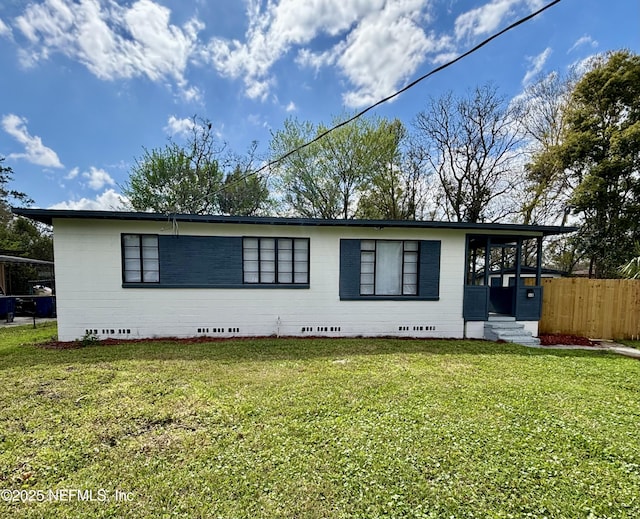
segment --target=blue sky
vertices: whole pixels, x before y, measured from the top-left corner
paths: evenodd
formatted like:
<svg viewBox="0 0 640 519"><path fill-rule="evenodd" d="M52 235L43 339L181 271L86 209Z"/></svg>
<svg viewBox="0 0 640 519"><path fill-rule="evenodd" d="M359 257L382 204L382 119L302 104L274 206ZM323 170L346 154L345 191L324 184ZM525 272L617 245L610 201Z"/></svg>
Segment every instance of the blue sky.
<svg viewBox="0 0 640 519"><path fill-rule="evenodd" d="M287 117L327 123L337 114L364 108L546 3L542 0L200 0L47 0L43 1L3 0L0 6L0 154L14 171L14 188L28 193L39 207L113 209L118 203L118 194L134 162L146 148L163 147L170 137L179 143L194 114L209 119L220 138L234 151L244 153L254 139L265 156L271 131L279 129ZM565 70L597 53L623 48L640 51L640 3L636 0L563 0L537 18L501 37L470 57L423 82L394 101L377 108L376 115L399 118L409 126L416 113L426 107L426 99L449 90L460 93L492 81L507 98L516 97L536 75Z"/></svg>

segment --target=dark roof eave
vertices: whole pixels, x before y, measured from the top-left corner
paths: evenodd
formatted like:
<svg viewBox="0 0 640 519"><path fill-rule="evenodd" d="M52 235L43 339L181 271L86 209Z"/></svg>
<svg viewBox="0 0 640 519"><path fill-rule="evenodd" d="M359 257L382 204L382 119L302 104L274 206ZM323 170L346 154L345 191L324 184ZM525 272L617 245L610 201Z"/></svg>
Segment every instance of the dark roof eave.
<svg viewBox="0 0 640 519"><path fill-rule="evenodd" d="M13 213L52 226L54 218L67 219L119 220L130 221L167 221L203 223L218 223L264 225L319 226L330 227L374 227L452 229L478 231L536 232L546 236L577 231L577 227L569 227L511 224L426 221L404 220L380 220L328 219L273 217L178 214L172 215L144 212L99 211L47 209L12 208Z"/></svg>

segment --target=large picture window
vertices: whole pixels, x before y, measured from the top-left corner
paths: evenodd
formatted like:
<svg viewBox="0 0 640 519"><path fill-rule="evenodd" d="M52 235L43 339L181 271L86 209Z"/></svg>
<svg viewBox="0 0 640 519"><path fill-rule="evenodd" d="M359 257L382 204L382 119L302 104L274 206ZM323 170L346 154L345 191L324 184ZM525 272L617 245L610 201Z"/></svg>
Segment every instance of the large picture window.
<svg viewBox="0 0 640 519"><path fill-rule="evenodd" d="M243 282L247 284L309 284L309 238L243 238Z"/></svg>
<svg viewBox="0 0 640 519"><path fill-rule="evenodd" d="M394 296L399 295L414 296L418 295L418 262L419 250L418 241L361 240L360 295Z"/></svg>
<svg viewBox="0 0 640 519"><path fill-rule="evenodd" d="M125 283L159 283L159 268L158 235L124 234L122 238L123 262L123 279Z"/></svg>

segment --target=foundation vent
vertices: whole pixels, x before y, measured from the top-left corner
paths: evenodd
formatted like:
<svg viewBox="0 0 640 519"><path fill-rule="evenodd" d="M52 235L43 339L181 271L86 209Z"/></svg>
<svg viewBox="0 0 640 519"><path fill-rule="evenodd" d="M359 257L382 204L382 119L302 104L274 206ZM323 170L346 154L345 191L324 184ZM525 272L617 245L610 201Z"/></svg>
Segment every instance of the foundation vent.
<svg viewBox="0 0 640 519"><path fill-rule="evenodd" d="M338 326L318 326L316 329L317 332L338 332L342 329Z"/></svg>
<svg viewBox="0 0 640 519"><path fill-rule="evenodd" d="M311 326L305 326L301 328L301 333L324 332L341 332L341 326L326 326L318 326L317 327Z"/></svg>
<svg viewBox="0 0 640 519"><path fill-rule="evenodd" d="M207 327L203 326L196 329L198 334L213 334L236 333L240 333L240 328L236 327L230 327L226 328L222 327Z"/></svg>
<svg viewBox="0 0 640 519"><path fill-rule="evenodd" d="M436 325L401 325L397 327L399 332L407 332L411 331L415 332L436 331Z"/></svg>
<svg viewBox="0 0 640 519"><path fill-rule="evenodd" d="M114 329L108 328L104 328L102 329L85 329L85 335L106 336L112 336L131 335L131 329L125 328Z"/></svg>

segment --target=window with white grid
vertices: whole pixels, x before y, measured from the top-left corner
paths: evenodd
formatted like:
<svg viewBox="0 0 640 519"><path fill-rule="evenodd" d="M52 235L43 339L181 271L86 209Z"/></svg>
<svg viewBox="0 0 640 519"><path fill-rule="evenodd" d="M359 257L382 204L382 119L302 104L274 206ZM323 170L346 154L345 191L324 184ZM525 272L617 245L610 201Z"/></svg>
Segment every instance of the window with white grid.
<svg viewBox="0 0 640 519"><path fill-rule="evenodd" d="M418 241L380 240L361 240L360 295L371 295L390 296L397 295L416 296L418 280L418 260L419 252Z"/></svg>
<svg viewBox="0 0 640 519"><path fill-rule="evenodd" d="M309 238L270 238L244 237L243 242L243 283L248 284L309 284Z"/></svg>

